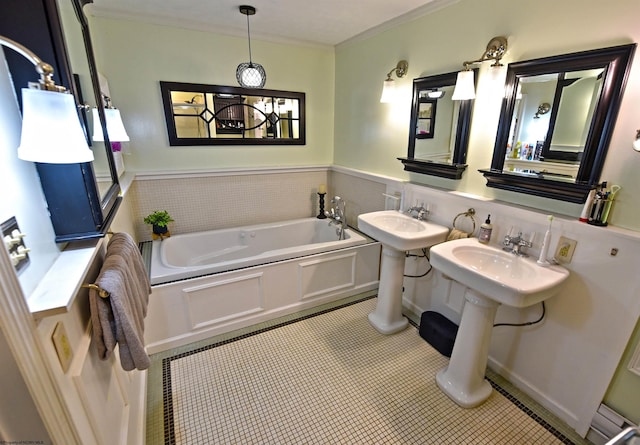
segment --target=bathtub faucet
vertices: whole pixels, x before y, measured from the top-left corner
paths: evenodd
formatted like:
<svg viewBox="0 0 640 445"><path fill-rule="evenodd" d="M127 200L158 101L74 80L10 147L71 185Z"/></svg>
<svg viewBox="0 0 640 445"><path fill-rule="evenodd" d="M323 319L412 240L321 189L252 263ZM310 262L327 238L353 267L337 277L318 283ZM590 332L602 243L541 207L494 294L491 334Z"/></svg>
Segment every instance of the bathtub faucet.
<svg viewBox="0 0 640 445"><path fill-rule="evenodd" d="M329 225L336 225L336 233L340 241L345 239L345 231L347 226L346 215L346 204L344 200L339 196L335 196L330 201L332 205L329 211L326 211L325 214L330 220Z"/></svg>

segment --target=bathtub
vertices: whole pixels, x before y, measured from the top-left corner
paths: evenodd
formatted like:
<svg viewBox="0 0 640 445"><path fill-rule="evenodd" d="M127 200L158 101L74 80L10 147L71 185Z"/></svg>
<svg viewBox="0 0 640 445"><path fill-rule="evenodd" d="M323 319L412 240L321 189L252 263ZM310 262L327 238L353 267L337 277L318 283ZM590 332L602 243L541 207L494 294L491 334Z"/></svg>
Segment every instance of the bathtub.
<svg viewBox="0 0 640 445"><path fill-rule="evenodd" d="M162 240L153 241L151 267L151 285L158 284L263 264L369 243L366 237L350 229L346 229L345 240L339 240L334 226L329 226L329 220L321 220L314 217L288 221L178 235Z"/></svg>
<svg viewBox="0 0 640 445"><path fill-rule="evenodd" d="M153 241L150 272L152 289L145 326L145 340L148 352L153 353L179 346L334 300L377 289L379 276L380 244L351 229L345 230L345 240L339 240L334 226L329 226L328 219L305 218L295 220L186 234L175 235L167 239Z"/></svg>

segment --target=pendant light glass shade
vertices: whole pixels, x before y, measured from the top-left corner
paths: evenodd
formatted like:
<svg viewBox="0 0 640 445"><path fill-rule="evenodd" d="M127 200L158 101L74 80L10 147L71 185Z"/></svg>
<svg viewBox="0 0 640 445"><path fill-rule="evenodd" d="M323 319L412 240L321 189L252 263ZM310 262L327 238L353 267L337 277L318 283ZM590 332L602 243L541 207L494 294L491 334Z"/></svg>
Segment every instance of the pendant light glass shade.
<svg viewBox="0 0 640 445"><path fill-rule="evenodd" d="M457 79L454 91L452 98L454 100L467 100L475 98L474 73L472 70L466 70L458 72Z"/></svg>
<svg viewBox="0 0 640 445"><path fill-rule="evenodd" d="M115 108L105 108L104 111L107 124L107 130L110 142L125 142L130 140L123 123L119 110ZM95 107L92 111L93 117L93 141L104 141L101 123L99 117L98 111Z"/></svg>
<svg viewBox="0 0 640 445"><path fill-rule="evenodd" d="M246 88L262 88L266 82L266 73L262 65L250 62L248 63L242 63L237 66L236 77L240 85Z"/></svg>
<svg viewBox="0 0 640 445"><path fill-rule="evenodd" d="M74 97L70 94L53 91L27 88L22 89L23 113L21 140L18 150L18 157L23 160L34 162L58 164L65 164L89 162L94 160L94 155L88 145L84 131L81 126Z"/></svg>

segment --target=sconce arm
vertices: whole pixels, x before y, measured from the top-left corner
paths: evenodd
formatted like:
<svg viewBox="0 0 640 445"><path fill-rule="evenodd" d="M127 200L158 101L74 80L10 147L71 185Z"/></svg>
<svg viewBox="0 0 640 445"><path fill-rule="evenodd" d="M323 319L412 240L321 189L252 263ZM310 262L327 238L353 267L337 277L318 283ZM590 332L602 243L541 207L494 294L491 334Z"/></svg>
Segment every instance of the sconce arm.
<svg viewBox="0 0 640 445"><path fill-rule="evenodd" d="M403 77L407 73L408 67L408 63L406 60L402 60L397 63L397 64L387 75L387 79L385 80L392 80L391 75L395 72L396 76L399 78Z"/></svg>
<svg viewBox="0 0 640 445"><path fill-rule="evenodd" d="M471 61L467 61L463 62L464 70L470 70L469 66L473 64L481 63L489 60L493 60L496 62L492 66L502 66L500 62L501 59L505 54L508 47L508 43L506 37L500 36L492 38L488 44L484 53L479 59Z"/></svg>
<svg viewBox="0 0 640 445"><path fill-rule="evenodd" d="M52 78L54 70L51 65L41 60L37 55L27 48L9 38L0 35L0 44L9 48L20 54L34 64L36 70L40 75L40 79L37 88L44 90L63 92L66 90L64 87L56 85Z"/></svg>

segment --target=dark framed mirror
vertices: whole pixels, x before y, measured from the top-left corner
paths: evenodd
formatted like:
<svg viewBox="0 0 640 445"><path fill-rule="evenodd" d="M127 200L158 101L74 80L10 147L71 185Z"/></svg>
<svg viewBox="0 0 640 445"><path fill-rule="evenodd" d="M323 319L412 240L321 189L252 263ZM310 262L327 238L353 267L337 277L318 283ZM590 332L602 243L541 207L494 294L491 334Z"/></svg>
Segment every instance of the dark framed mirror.
<svg viewBox="0 0 640 445"><path fill-rule="evenodd" d="M591 189L599 183L601 174L636 45L625 45L513 63L508 65L505 92L490 170L480 170L487 180L487 186L576 203L583 203Z"/></svg>
<svg viewBox="0 0 640 445"><path fill-rule="evenodd" d="M442 74L414 79L408 151L407 157L398 158L403 164L405 170L413 172L453 179L460 179L467 165L465 164L469 138L473 100L457 101L452 100L453 91L456 83L457 72ZM478 69L474 69L474 79L477 78Z"/></svg>
<svg viewBox="0 0 640 445"><path fill-rule="evenodd" d="M170 146L215 145L302 145L306 144L305 105L305 93L262 89L249 89L237 87L160 81L160 85Z"/></svg>

